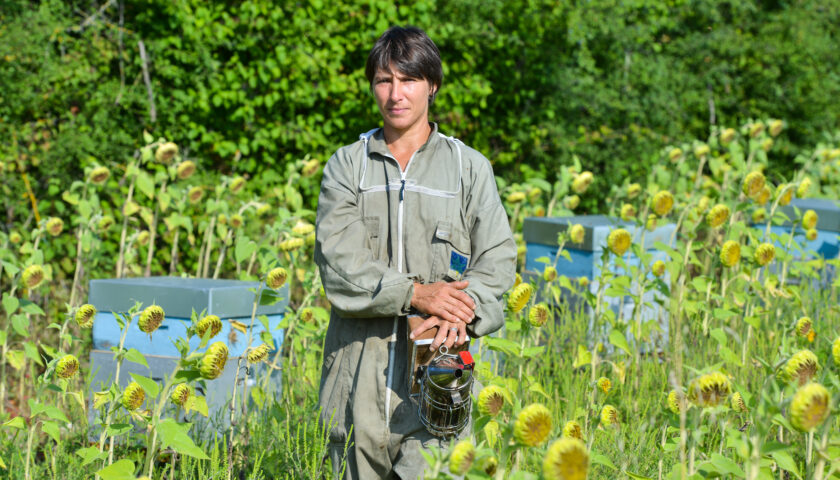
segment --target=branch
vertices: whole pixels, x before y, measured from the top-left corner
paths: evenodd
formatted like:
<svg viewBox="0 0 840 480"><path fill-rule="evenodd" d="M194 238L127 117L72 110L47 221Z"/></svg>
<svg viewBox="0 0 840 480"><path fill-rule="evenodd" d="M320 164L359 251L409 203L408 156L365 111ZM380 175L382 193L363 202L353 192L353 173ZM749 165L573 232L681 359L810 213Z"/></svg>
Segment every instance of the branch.
<svg viewBox="0 0 840 480"><path fill-rule="evenodd" d="M149 109L150 119L152 123L156 123L156 111L154 99L154 94L151 83L148 67L148 60L144 44L142 40L138 40L138 44L142 61L142 68L143 76L149 98Z"/></svg>

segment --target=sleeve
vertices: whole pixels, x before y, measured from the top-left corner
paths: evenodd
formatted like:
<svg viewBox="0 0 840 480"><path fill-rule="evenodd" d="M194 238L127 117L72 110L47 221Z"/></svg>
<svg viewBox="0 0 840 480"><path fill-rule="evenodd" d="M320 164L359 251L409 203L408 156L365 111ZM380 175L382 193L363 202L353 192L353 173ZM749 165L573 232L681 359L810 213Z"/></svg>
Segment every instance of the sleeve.
<svg viewBox="0 0 840 480"><path fill-rule="evenodd" d="M408 314L413 293L413 279L408 275L391 268L384 262L375 258L369 244L369 238L357 200L357 187L351 161L339 150L326 164L323 175L317 210L316 227L316 241L314 259L319 268L326 295L332 306L341 316L351 318L384 317Z"/></svg>
<svg viewBox="0 0 840 480"><path fill-rule="evenodd" d="M509 225L508 219L497 190L493 173L488 160L482 156L479 160L473 163L474 179L467 206L468 214L472 219L470 235L472 251L471 264L462 277L470 282L465 291L476 301L476 319L468 327L468 331L472 337L480 337L496 331L504 325L504 306L502 297L515 281L516 246Z"/></svg>

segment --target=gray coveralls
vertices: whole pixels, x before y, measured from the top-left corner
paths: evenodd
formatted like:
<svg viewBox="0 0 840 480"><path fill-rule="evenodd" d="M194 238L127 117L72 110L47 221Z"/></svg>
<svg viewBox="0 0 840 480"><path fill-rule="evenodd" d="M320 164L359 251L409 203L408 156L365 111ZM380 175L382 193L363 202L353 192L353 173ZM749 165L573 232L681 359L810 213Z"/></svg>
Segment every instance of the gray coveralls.
<svg viewBox="0 0 840 480"><path fill-rule="evenodd" d="M339 149L325 165L317 212L315 258L332 311L325 342L319 401L322 422L326 425L332 420L329 451L335 467L339 465L348 433L353 429L345 479L399 478L405 480L421 477L426 464L419 449L439 441L424 430L408 392L408 343L405 315L409 314L414 282L430 283L447 279L453 258L469 259L462 278L469 281L467 292L476 303L476 319L467 327L471 336L478 337L497 331L504 323L502 296L514 283L516 248L488 159L455 139L439 134L434 123L428 141L412 156L404 173L386 145L382 128L363 134L357 142Z"/></svg>

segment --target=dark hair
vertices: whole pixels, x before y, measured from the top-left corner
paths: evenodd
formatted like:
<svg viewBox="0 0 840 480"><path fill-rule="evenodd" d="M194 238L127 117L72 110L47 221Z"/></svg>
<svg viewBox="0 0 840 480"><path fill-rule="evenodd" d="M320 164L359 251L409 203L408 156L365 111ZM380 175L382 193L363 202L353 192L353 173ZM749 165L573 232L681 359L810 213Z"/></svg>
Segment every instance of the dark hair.
<svg viewBox="0 0 840 480"><path fill-rule="evenodd" d="M431 104L442 83L443 73L439 50L434 43L423 30L416 27L408 27L392 26L382 34L371 50L366 63L365 74L371 86L377 71L381 69L387 71L392 64L400 72L410 77L424 79L430 82L435 88L430 100Z"/></svg>

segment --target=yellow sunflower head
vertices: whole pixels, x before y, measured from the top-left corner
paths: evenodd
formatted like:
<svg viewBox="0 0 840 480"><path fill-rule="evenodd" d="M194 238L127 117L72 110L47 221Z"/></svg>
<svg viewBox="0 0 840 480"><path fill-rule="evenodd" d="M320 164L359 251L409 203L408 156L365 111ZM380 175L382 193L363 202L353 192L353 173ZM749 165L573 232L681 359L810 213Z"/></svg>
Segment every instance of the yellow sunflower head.
<svg viewBox="0 0 840 480"><path fill-rule="evenodd" d="M657 193L653 198L651 206L653 211L659 216L662 217L668 214L674 206L674 198L670 191L662 190Z"/></svg>
<svg viewBox="0 0 840 480"><path fill-rule="evenodd" d="M150 233L148 230L144 230L138 233L136 241L138 245L143 246L147 245L149 243L150 237Z"/></svg>
<svg viewBox="0 0 840 480"><path fill-rule="evenodd" d="M775 119L770 122L768 129L769 134L773 137L778 136L781 132L784 126L783 120Z"/></svg>
<svg viewBox="0 0 840 480"><path fill-rule="evenodd" d="M512 288L516 289L515 288L522 283L522 278L520 274L518 273L515 274L515 279L514 284Z"/></svg>
<svg viewBox="0 0 840 480"><path fill-rule="evenodd" d="M765 221L767 213L765 209L763 208L758 208L753 211L751 216L753 223L761 223Z"/></svg>
<svg viewBox="0 0 840 480"><path fill-rule="evenodd" d="M818 426L827 418L831 410L830 399L830 395L827 389L819 383L810 383L799 388L793 398L790 409L790 419L792 426L798 430L805 432L809 432L814 430Z"/></svg>
<svg viewBox="0 0 840 480"><path fill-rule="evenodd" d="M734 411L739 412L747 412L748 409L742 395L738 392L735 392L732 396L730 401L731 407Z"/></svg>
<svg viewBox="0 0 840 480"><path fill-rule="evenodd" d="M604 405L601 411L600 416L601 425L605 427L616 427L616 428L620 426L620 420L619 413L617 409L611 405Z"/></svg>
<svg viewBox="0 0 840 480"><path fill-rule="evenodd" d="M742 191L748 198L755 198L761 193L765 185L765 177L762 172L755 170L745 175L742 186Z"/></svg>
<svg viewBox="0 0 840 480"><path fill-rule="evenodd" d="M187 179L193 175L196 170L196 164L190 160L186 160L178 164L176 171L177 177L182 180Z"/></svg>
<svg viewBox="0 0 840 480"><path fill-rule="evenodd" d="M551 313L549 308L546 304L541 302L536 304L530 309L529 314L529 322L532 326L537 327L542 327L551 317Z"/></svg>
<svg viewBox="0 0 840 480"><path fill-rule="evenodd" d="M536 446L541 444L547 439L552 427L552 419L551 414L547 407L541 404L532 404L525 407L518 415L514 425L514 436L519 443L529 446Z"/></svg>
<svg viewBox="0 0 840 480"><path fill-rule="evenodd" d="M723 373L717 372L713 372L701 376L692 381L689 387L688 398L694 404L701 407L714 407L719 405L726 401L731 391L731 384L729 380Z"/></svg>
<svg viewBox="0 0 840 480"><path fill-rule="evenodd" d="M683 155L683 151L679 148L673 148L669 150L668 155L670 161L675 162L680 159Z"/></svg>
<svg viewBox="0 0 840 480"><path fill-rule="evenodd" d="M721 144L726 145L732 141L735 138L736 132L734 128L725 128L720 135L720 140Z"/></svg>
<svg viewBox="0 0 840 480"><path fill-rule="evenodd" d="M802 224L803 228L808 229L815 229L817 225L818 221L818 214L814 210L810 209L803 214L802 219Z"/></svg>
<svg viewBox="0 0 840 480"><path fill-rule="evenodd" d="M208 338L213 338L221 331L222 327L221 319L215 315L208 315L200 319L196 327L196 332L198 336L203 338L205 334L209 331L210 333Z"/></svg>
<svg viewBox="0 0 840 480"><path fill-rule="evenodd" d="M543 280L547 282L551 282L557 278L558 273L555 267L551 266L546 266L543 272Z"/></svg>
<svg viewBox="0 0 840 480"><path fill-rule="evenodd" d="M301 236L305 236L314 231L315 227L311 224L307 222L302 220L298 220L292 230L295 234Z"/></svg>
<svg viewBox="0 0 840 480"><path fill-rule="evenodd" d="M268 357L269 352L271 351L271 347L264 343L255 348L251 349L247 356L247 360L249 364L254 364L259 363L265 361Z"/></svg>
<svg viewBox="0 0 840 480"><path fill-rule="evenodd" d="M468 440L462 440L455 445L450 456L449 465L450 472L456 475L464 475L470 468L474 460L475 460L476 452L474 445Z"/></svg>
<svg viewBox="0 0 840 480"><path fill-rule="evenodd" d="M696 157L701 158L706 156L709 155L710 151L710 147L706 144L702 143L697 145L694 148L694 153Z"/></svg>
<svg viewBox="0 0 840 480"><path fill-rule="evenodd" d="M786 363L782 371L782 376L790 382L800 385L804 385L812 380L821 367L820 367L818 359L814 353L807 349L803 349L795 353Z"/></svg>
<svg viewBox="0 0 840 480"><path fill-rule="evenodd" d="M818 236L818 232L817 229L813 228L812 229L808 229L805 234L805 236L808 241L812 241L816 240Z"/></svg>
<svg viewBox="0 0 840 480"><path fill-rule="evenodd" d="M773 244L769 243L762 243L757 247L755 251L754 258L755 262L760 266L765 266L771 262L772 262L775 256L775 248Z"/></svg>
<svg viewBox="0 0 840 480"><path fill-rule="evenodd" d="M573 210L579 206L580 201L580 197L577 195L570 195L563 198L563 206L570 210Z"/></svg>
<svg viewBox="0 0 840 480"><path fill-rule="evenodd" d="M193 394L192 389L189 385L182 383L174 387L170 396L170 400L172 403L181 407L185 406L190 397Z"/></svg>
<svg viewBox="0 0 840 480"><path fill-rule="evenodd" d="M102 185L107 181L110 176L110 172L108 168L103 166L99 166L91 170L87 180L96 185Z"/></svg>
<svg viewBox="0 0 840 480"><path fill-rule="evenodd" d="M288 275L288 273L286 269L282 267L275 267L267 273L266 282L266 286L272 289L276 290L282 287L286 282Z"/></svg>
<svg viewBox="0 0 840 480"><path fill-rule="evenodd" d="M45 278L45 273L43 267L38 264L33 264L24 269L21 275L21 281L25 287L31 290L36 288L41 285Z"/></svg>
<svg viewBox="0 0 840 480"><path fill-rule="evenodd" d="M602 392L606 394L610 392L611 386L611 382L608 378L604 377L600 377L596 382L597 386Z"/></svg>
<svg viewBox="0 0 840 480"><path fill-rule="evenodd" d="M783 184L778 185L776 190L776 194L778 198L778 205L782 206L786 206L791 202L793 195L793 189L787 184L781 183Z"/></svg>
<svg viewBox="0 0 840 480"><path fill-rule="evenodd" d="M728 206L724 204L718 204L711 208L706 217L706 221L708 225L712 228L718 228L724 224L729 218L730 214L730 210Z"/></svg>
<svg viewBox="0 0 840 480"><path fill-rule="evenodd" d="M626 230L622 228L618 228L611 231L607 239L607 246L615 255L622 256L630 248L632 239L630 233Z"/></svg>
<svg viewBox="0 0 840 480"><path fill-rule="evenodd" d="M498 460L495 456L491 456L482 457L478 462L478 468L486 474L492 478L496 474L498 466Z"/></svg>
<svg viewBox="0 0 840 480"><path fill-rule="evenodd" d="M804 316L799 318L796 324L795 330L797 335L803 337L807 337L812 330L812 321L809 316Z"/></svg>
<svg viewBox="0 0 840 480"><path fill-rule="evenodd" d="M68 354L62 357L56 364L55 371L58 377L66 379L75 375L79 368L79 361L75 356Z"/></svg>
<svg viewBox="0 0 840 480"><path fill-rule="evenodd" d="M765 125L761 122L755 122L749 125L749 136L753 138L757 137L764 131Z"/></svg>
<svg viewBox="0 0 840 480"><path fill-rule="evenodd" d="M178 147L175 143L171 142L166 142L159 146L156 151L155 156L156 160L161 163L168 164L178 153Z"/></svg>
<svg viewBox="0 0 840 480"><path fill-rule="evenodd" d="M61 234L63 230L64 224L63 220L58 217L50 217L45 224L45 228L48 234L52 236L57 236Z"/></svg>
<svg viewBox="0 0 840 480"><path fill-rule="evenodd" d="M575 193L580 194L585 193L593 181L595 176L589 171L583 171L575 177L572 183L572 189Z"/></svg>
<svg viewBox="0 0 840 480"><path fill-rule="evenodd" d="M187 197L189 202L195 204L202 200L204 193L204 189L200 186L193 186L188 190Z"/></svg>
<svg viewBox="0 0 840 480"><path fill-rule="evenodd" d="M206 379L214 379L219 377L224 370L228 358L229 352L227 347L223 342L219 341L210 345L200 362L200 372L202 377Z"/></svg>
<svg viewBox="0 0 840 480"><path fill-rule="evenodd" d="M316 158L309 160L305 162L301 170L302 175L305 177L309 177L317 173L320 167L320 160Z"/></svg>
<svg viewBox="0 0 840 480"><path fill-rule="evenodd" d="M494 416L498 414L503 407L505 402L504 389L497 385L488 385L481 390L478 396L477 408L482 415L489 415Z"/></svg>
<svg viewBox="0 0 840 480"><path fill-rule="evenodd" d="M667 405L669 410L675 414L679 414L685 404L685 400L683 394L677 390L671 390L667 397Z"/></svg>
<svg viewBox="0 0 840 480"><path fill-rule="evenodd" d="M771 149L774 144L774 140L771 138L765 138L761 143L760 147L763 151L767 152Z"/></svg>
<svg viewBox="0 0 840 480"><path fill-rule="evenodd" d="M246 181L242 176L237 176L231 180L228 188L231 192L231 193L235 194L242 190L246 183Z"/></svg>
<svg viewBox="0 0 840 480"><path fill-rule="evenodd" d="M543 473L546 480L585 480L587 475L589 455L584 444L581 440L574 438L564 437L553 442L549 447L544 458L543 465Z"/></svg>
<svg viewBox="0 0 840 480"><path fill-rule="evenodd" d="M772 195L772 190L766 183L761 191L757 195L753 197L754 202L759 205L763 205L767 203Z"/></svg>
<svg viewBox="0 0 840 480"><path fill-rule="evenodd" d="M631 204L627 203L624 203L621 208L620 212L620 216L623 221L629 221L636 217L637 212L635 207Z"/></svg>
<svg viewBox="0 0 840 480"><path fill-rule="evenodd" d="M141 406L145 398L145 392L137 382L133 381L124 389L121 399L121 403L126 409L131 411L135 410Z"/></svg>
<svg viewBox="0 0 840 480"><path fill-rule="evenodd" d="M513 288L508 298L508 302L507 303L510 310L515 313L521 311L528 303L532 294L533 289L529 283L522 283L516 287Z"/></svg>
<svg viewBox="0 0 840 480"><path fill-rule="evenodd" d="M242 215L237 213L230 216L230 223L231 227L236 228L240 228L244 223L244 219Z"/></svg>
<svg viewBox="0 0 840 480"><path fill-rule="evenodd" d="M832 355L835 365L840 366L840 337L837 337L832 344Z"/></svg>
<svg viewBox="0 0 840 480"><path fill-rule="evenodd" d="M506 199L508 203L515 204L523 202L526 198L526 194L521 191L514 191L508 195Z"/></svg>
<svg viewBox="0 0 840 480"><path fill-rule="evenodd" d="M796 194L798 198L804 198L807 196L812 185L811 179L805 176L800 182L796 190Z"/></svg>
<svg viewBox="0 0 840 480"><path fill-rule="evenodd" d="M741 253L741 248L739 242L732 240L727 240L723 245L721 249L720 258L723 265L727 267L734 267L740 261Z"/></svg>
<svg viewBox="0 0 840 480"><path fill-rule="evenodd" d="M76 312L74 317L77 324L82 328L87 329L92 327L94 322L95 317L97 312L96 308L90 304L85 304L80 307Z"/></svg>
<svg viewBox="0 0 840 480"><path fill-rule="evenodd" d="M152 305L145 308L141 314L138 323L140 330L146 333L150 334L156 330L162 323L165 317L164 309L157 305Z"/></svg>
<svg viewBox="0 0 840 480"><path fill-rule="evenodd" d="M642 186L638 183L632 183L627 186L627 197L631 199L635 198L636 197L640 194L642 190Z"/></svg>
<svg viewBox="0 0 840 480"><path fill-rule="evenodd" d="M652 265L651 269L653 274L657 277L660 277L665 274L666 266L665 262L661 260L656 260Z"/></svg>
<svg viewBox="0 0 840 480"><path fill-rule="evenodd" d="M657 226L658 220L657 216L654 214L649 214L645 225L646 225L646 229L649 231L653 231L655 230Z"/></svg>
<svg viewBox="0 0 840 480"><path fill-rule="evenodd" d="M585 231L584 227L580 224L573 224L569 229L569 237L572 242L578 244L582 244L584 240L585 235Z"/></svg>
<svg viewBox="0 0 840 480"><path fill-rule="evenodd" d="M576 420L570 420L564 425L562 433L563 437L571 438L575 438L579 440L583 440L583 433L581 425Z"/></svg>

